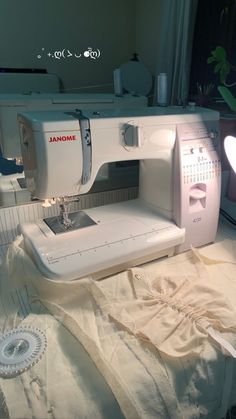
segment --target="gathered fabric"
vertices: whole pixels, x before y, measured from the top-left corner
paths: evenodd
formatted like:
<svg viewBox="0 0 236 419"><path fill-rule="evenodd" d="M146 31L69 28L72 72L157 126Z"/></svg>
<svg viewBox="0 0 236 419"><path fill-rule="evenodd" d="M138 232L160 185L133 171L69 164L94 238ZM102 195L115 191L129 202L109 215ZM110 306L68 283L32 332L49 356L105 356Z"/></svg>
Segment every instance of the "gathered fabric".
<svg viewBox="0 0 236 419"><path fill-rule="evenodd" d="M236 357L236 352L233 347L224 336L230 332L236 332L236 309L224 295L216 289L197 251L192 249L192 255L195 259L196 275L157 275L155 271L146 272L143 268L133 268L128 271L128 279L131 293L126 293L126 297L119 294L111 299L111 295L104 288L101 293L101 286L97 283L91 284L91 290L97 301L109 314L115 322L139 338L150 342L159 350L169 356L176 357L186 356L192 353L198 354L202 351L205 341L209 337L231 356Z"/></svg>

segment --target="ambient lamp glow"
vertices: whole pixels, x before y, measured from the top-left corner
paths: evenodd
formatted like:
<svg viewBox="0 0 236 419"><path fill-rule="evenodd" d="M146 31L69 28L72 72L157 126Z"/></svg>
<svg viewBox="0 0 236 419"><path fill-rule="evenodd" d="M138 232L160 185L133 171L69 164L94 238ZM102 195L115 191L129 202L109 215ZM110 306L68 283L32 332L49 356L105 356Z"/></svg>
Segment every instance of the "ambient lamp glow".
<svg viewBox="0 0 236 419"><path fill-rule="evenodd" d="M231 166L235 173L236 173L236 138L232 136L227 136L224 141L224 147L226 155Z"/></svg>

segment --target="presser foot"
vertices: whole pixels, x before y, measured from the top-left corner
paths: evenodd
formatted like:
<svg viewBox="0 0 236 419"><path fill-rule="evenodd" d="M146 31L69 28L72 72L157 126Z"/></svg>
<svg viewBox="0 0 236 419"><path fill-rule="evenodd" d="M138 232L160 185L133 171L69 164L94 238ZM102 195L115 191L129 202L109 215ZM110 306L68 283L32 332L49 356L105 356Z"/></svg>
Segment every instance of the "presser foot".
<svg viewBox="0 0 236 419"><path fill-rule="evenodd" d="M66 222L65 221L61 216L61 215L56 216L47 218L44 219L44 221L52 231L55 234L59 234L73 231L79 229L87 227L92 225L96 225L97 223L83 211L78 211L73 213L69 213Z"/></svg>

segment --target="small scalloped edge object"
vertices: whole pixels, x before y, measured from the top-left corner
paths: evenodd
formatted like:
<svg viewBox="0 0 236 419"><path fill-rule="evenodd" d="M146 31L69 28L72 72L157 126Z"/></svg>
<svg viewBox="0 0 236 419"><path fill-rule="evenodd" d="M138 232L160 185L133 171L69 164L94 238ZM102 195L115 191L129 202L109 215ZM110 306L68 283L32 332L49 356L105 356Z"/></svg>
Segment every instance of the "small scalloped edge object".
<svg viewBox="0 0 236 419"><path fill-rule="evenodd" d="M21 327L10 330L0 335L0 377L7 378L12 378L24 372L34 365L39 362L46 350L47 344L47 340L44 332L37 328L33 328L29 326Z"/></svg>

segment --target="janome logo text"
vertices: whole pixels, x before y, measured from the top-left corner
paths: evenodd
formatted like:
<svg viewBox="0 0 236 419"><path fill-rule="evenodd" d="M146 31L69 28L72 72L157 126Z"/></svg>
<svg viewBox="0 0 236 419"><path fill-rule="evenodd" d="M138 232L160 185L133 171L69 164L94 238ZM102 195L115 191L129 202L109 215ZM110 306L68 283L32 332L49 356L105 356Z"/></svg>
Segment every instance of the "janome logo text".
<svg viewBox="0 0 236 419"><path fill-rule="evenodd" d="M76 135L65 135L63 136L52 136L49 138L49 142L59 142L72 141L77 140L77 139Z"/></svg>

